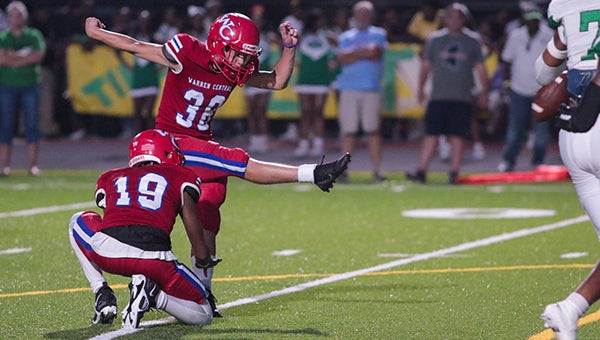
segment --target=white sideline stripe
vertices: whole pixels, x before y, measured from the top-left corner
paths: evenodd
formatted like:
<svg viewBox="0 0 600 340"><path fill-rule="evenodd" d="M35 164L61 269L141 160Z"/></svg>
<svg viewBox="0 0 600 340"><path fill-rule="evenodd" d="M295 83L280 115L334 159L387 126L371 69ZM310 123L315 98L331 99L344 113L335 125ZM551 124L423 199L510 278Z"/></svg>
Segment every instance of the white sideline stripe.
<svg viewBox="0 0 600 340"><path fill-rule="evenodd" d="M362 275L412 263L464 251L522 237L565 227L590 220L586 214L582 216L532 228L519 230L494 236L479 240L465 243L452 247L426 253L415 255L409 258L394 261L376 266L340 274L290 287L268 293L262 294L247 298L240 299L217 306L222 309L244 305L275 297L302 291L314 287L329 283L340 281ZM96 336L89 340L105 340L137 332L144 328L132 329L127 329L123 328L118 330ZM174 316L140 323L140 327L148 327L163 324L174 321Z"/></svg>
<svg viewBox="0 0 600 340"><path fill-rule="evenodd" d="M58 206L53 206L31 209L0 213L0 218L29 216L33 215L63 211L73 210L78 209L84 209L94 207L96 203L90 202L84 202L80 203Z"/></svg>

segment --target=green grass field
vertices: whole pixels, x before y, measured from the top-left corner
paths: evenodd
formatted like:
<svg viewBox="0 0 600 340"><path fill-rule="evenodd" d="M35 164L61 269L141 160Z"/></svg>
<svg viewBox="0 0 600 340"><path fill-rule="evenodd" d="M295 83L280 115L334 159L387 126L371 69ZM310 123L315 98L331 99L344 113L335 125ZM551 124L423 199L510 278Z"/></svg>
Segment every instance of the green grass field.
<svg viewBox="0 0 600 340"><path fill-rule="evenodd" d="M401 180L398 174L385 184L367 184L367 175L351 173L352 184L338 185L328 194L311 185L283 185L261 186L234 179L230 180L228 199L223 208L223 227L218 239L218 255L225 260L216 268L213 290L225 317L204 328L168 322L166 312L147 312L142 322L158 320L156 325L134 333L120 333L120 319L111 326L90 324L94 298L67 239L69 217L78 210L91 209L97 171L47 171L37 179L17 171L9 178L0 178L0 339L85 339L89 338L168 339L552 339L552 333L545 330L539 317L546 304L563 299L585 278L600 255L597 236L579 204L571 182L511 185L446 186L444 174L433 176L429 185L416 185ZM413 209L471 208L456 218L409 217L404 214ZM600 339L598 307L593 305L579 330L580 339ZM174 250L182 262L188 263L188 242L180 222L173 233ZM552 216L498 216L500 208L553 210ZM128 301L127 277L107 276L123 308Z"/></svg>

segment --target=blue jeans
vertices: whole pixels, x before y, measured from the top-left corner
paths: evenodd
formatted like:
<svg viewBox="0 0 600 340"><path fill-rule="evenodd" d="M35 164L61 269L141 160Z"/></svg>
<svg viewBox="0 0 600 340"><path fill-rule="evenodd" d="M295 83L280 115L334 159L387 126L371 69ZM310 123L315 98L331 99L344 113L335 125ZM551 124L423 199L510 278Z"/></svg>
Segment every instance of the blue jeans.
<svg viewBox="0 0 600 340"><path fill-rule="evenodd" d="M5 144L11 144L14 136L14 130L17 119L17 115L20 109L24 116L25 134L26 142L30 144L38 142L40 138L39 123L39 105L40 91L38 85L22 87L16 87L12 86L0 85L0 143Z"/></svg>
<svg viewBox="0 0 600 340"><path fill-rule="evenodd" d="M531 104L534 97L522 96L512 91L510 93L510 99L506 140L506 145L503 152L503 160L507 162L510 168L515 167L516 159L527 139L529 128L531 123L535 134L535 139L533 149L532 165L538 165L543 163L546 153L547 146L550 138L550 121L540 122L532 121Z"/></svg>

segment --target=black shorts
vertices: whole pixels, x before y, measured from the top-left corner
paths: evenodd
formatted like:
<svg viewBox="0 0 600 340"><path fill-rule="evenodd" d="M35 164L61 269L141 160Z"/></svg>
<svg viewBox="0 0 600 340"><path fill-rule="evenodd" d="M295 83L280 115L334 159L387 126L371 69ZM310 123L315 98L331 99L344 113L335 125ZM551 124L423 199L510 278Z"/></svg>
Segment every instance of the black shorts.
<svg viewBox="0 0 600 340"><path fill-rule="evenodd" d="M426 135L440 135L459 136L464 138L468 138L470 134L470 129L471 119L473 112L473 107L471 103L452 101L432 101L428 104L425 116L425 131Z"/></svg>

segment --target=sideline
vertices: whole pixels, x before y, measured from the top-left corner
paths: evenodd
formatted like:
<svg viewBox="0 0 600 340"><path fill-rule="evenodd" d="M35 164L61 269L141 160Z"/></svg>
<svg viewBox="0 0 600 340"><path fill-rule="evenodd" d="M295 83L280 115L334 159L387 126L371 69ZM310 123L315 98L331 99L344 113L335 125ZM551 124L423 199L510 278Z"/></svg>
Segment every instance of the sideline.
<svg viewBox="0 0 600 340"><path fill-rule="evenodd" d="M490 245L535 234L553 230L588 221L587 215L583 215L578 217L532 228L523 229L486 238L431 252L416 255L409 258L394 261L375 266L340 274L335 275L294 286L247 298L238 299L234 301L219 305L220 310L252 303L279 296L302 291L325 284L344 280L358 276L391 268L459 252ZM129 334L135 333L147 327L163 324L174 321L174 316L161 319L155 320L140 323L141 328L133 329L127 329L123 328L90 338L90 340L105 340Z"/></svg>

